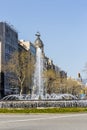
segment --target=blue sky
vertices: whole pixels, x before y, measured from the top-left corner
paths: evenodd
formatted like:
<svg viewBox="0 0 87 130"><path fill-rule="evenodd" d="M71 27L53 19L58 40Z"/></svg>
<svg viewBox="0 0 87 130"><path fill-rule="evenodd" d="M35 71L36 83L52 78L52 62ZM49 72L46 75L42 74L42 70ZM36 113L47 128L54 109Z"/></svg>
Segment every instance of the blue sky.
<svg viewBox="0 0 87 130"><path fill-rule="evenodd" d="M87 0L0 0L0 21L6 21L15 27L18 32L19 36L19 39L23 39L28 40L32 42L34 42L36 37L35 38L35 34L38 30L41 34L41 38L45 46L45 54L50 58L53 60L54 64L58 65L59 67L67 72L68 76L74 77L76 78L79 71L84 78L86 76L83 72L84 66L87 61Z"/></svg>

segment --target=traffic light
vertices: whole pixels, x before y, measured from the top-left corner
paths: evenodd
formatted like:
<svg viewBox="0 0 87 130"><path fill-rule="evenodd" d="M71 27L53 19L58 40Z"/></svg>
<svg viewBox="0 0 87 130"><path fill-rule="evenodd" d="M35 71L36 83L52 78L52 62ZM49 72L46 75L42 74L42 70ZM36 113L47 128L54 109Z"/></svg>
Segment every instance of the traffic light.
<svg viewBox="0 0 87 130"><path fill-rule="evenodd" d="M78 74L78 78L81 78L81 76L79 72Z"/></svg>

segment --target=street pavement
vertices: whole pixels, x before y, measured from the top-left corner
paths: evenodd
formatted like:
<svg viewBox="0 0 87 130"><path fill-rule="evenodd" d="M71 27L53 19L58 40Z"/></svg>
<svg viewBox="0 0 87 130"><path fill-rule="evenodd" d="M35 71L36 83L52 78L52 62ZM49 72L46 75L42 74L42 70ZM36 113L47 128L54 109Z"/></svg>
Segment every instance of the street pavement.
<svg viewBox="0 0 87 130"><path fill-rule="evenodd" d="M87 115L86 113L82 114L78 114L80 113L76 114L0 114L0 130L87 130Z"/></svg>

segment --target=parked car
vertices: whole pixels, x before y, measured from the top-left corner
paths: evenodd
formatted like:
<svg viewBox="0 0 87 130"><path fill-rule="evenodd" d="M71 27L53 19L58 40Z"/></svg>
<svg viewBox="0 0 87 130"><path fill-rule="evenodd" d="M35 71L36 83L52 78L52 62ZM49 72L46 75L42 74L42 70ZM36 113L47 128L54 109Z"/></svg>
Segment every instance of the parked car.
<svg viewBox="0 0 87 130"><path fill-rule="evenodd" d="M60 97L61 95L62 99L67 100L77 100L77 97L71 94L61 94Z"/></svg>

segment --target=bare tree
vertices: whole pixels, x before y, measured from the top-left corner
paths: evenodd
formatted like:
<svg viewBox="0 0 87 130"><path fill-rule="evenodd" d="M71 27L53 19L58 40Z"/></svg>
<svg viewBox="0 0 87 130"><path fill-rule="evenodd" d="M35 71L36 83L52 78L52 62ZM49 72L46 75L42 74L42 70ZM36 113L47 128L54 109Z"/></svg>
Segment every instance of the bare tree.
<svg viewBox="0 0 87 130"><path fill-rule="evenodd" d="M67 93L70 93L74 95L79 95L81 90L81 84L77 81L71 78L67 79L67 81L66 88L67 86L66 90L67 88Z"/></svg>
<svg viewBox="0 0 87 130"><path fill-rule="evenodd" d="M59 75L54 71L56 70L50 69L44 71L44 76L46 79L45 85L46 87L47 93L51 94L52 93L57 93L58 92L59 80Z"/></svg>
<svg viewBox="0 0 87 130"><path fill-rule="evenodd" d="M10 73L12 76L12 74L17 78L18 82L18 86L20 91L20 96L23 92L23 90L25 86L25 82L30 82L30 76L32 75L34 68L34 60L32 56L33 55L30 55L29 51L23 51L19 53L17 52L13 53L10 60L9 60L5 66L5 69L6 73Z"/></svg>
<svg viewBox="0 0 87 130"><path fill-rule="evenodd" d="M79 95L81 90L81 84L77 81L71 78L68 78L68 79L65 77L61 77L60 74L55 72L55 70L49 69L48 71L47 69L44 73L44 77L46 77L46 80L45 84L47 91L47 93L51 94L52 93L70 93L74 95Z"/></svg>

